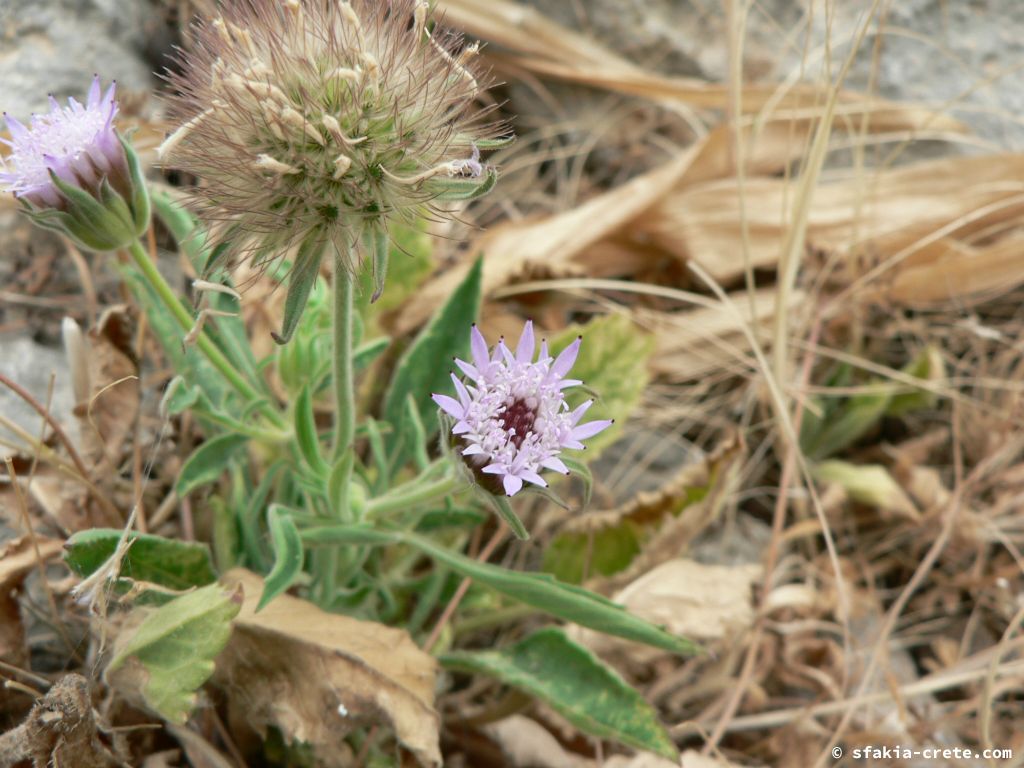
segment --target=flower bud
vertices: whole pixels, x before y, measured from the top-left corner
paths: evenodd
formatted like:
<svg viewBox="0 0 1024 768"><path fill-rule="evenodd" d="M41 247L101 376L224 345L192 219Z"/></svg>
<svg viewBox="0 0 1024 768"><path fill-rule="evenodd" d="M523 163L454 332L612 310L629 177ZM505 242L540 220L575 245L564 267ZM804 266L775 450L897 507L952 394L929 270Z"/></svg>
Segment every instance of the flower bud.
<svg viewBox="0 0 1024 768"><path fill-rule="evenodd" d="M33 115L27 127L10 115L4 115L12 140L1 140L11 148L10 155L0 159L0 187L14 194L27 214L37 225L63 233L84 249L99 251L115 250L129 245L148 229L150 211L148 195L139 160L130 146L115 130L113 123L117 110L113 83L102 96L99 77L95 76L85 106L71 97L63 108L50 96L51 111L45 115Z"/></svg>

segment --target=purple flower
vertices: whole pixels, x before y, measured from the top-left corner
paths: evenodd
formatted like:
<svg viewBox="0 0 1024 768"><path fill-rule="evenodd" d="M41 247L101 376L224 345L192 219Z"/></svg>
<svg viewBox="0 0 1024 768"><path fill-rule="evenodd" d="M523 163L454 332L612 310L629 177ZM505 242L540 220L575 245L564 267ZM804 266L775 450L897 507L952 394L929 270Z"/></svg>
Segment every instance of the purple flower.
<svg viewBox="0 0 1024 768"><path fill-rule="evenodd" d="M84 106L72 97L64 108L51 96L49 114L32 116L28 128L6 112L4 116L13 141L0 140L12 148L0 176L0 184L20 198L39 207L61 207L61 193L51 180L50 171L67 184L96 190L102 177L111 176L127 179L127 165L122 147L113 126L113 120L117 112L117 104L114 100L115 83L102 94L99 77L95 76Z"/></svg>
<svg viewBox="0 0 1024 768"><path fill-rule="evenodd" d="M439 408L457 420L451 433L462 437L467 446L461 452L474 469L501 480L501 487L508 496L514 496L523 486L524 481L544 488L548 485L539 473L546 468L568 475L568 467L557 457L563 449L584 449L582 441L606 429L613 421L601 420L579 423L594 401L588 400L572 411L564 398L564 390L580 384L578 380L564 378L575 362L582 341L579 337L554 359L549 356L546 341L542 340L538 359L534 362L535 342L532 321L525 324L514 355L502 339L490 355L485 339L474 324L471 338L472 364L459 360L454 361L472 383L464 384L453 372L452 377L458 398L437 394L431 395Z"/></svg>
<svg viewBox="0 0 1024 768"><path fill-rule="evenodd" d="M71 97L64 108L51 96L51 111L44 115L32 115L28 127L4 112L12 140L0 140L11 148L9 155L0 159L0 190L12 192L36 224L65 233L81 246L98 251L114 250L125 246L145 231L149 222L149 200L138 158L115 130L113 123L118 108L114 98L115 84L102 93L99 77L94 76L85 106Z"/></svg>

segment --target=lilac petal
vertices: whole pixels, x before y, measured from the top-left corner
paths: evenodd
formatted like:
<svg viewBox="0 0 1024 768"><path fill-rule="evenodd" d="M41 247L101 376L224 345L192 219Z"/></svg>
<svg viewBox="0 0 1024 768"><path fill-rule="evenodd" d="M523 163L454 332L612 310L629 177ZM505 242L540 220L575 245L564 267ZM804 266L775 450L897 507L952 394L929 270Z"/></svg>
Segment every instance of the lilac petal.
<svg viewBox="0 0 1024 768"><path fill-rule="evenodd" d="M569 474L569 470L567 467L559 458L553 456L541 461L541 466L563 474Z"/></svg>
<svg viewBox="0 0 1024 768"><path fill-rule="evenodd" d="M471 397L464 384L453 374L450 374L462 405L464 408L468 407L471 401Z"/></svg>
<svg viewBox="0 0 1024 768"><path fill-rule="evenodd" d="M99 75L95 74L89 90L87 98L87 106L90 110L94 108L99 104L101 93L101 85Z"/></svg>
<svg viewBox="0 0 1024 768"><path fill-rule="evenodd" d="M523 480L515 475L508 474L504 476L503 481L504 490L508 496L514 496L523 487Z"/></svg>
<svg viewBox="0 0 1024 768"><path fill-rule="evenodd" d="M31 134L28 128L14 117L4 112L4 116L9 132L16 143L24 143L31 139Z"/></svg>
<svg viewBox="0 0 1024 768"><path fill-rule="evenodd" d="M502 465L492 463L482 468L482 473L493 474L507 474L507 468Z"/></svg>
<svg viewBox="0 0 1024 768"><path fill-rule="evenodd" d="M474 380L478 380L481 378L481 374L475 366L456 358L454 362L457 366L465 375Z"/></svg>
<svg viewBox="0 0 1024 768"><path fill-rule="evenodd" d="M601 432L612 424L612 420L596 420L576 427L571 432L571 439L578 441L583 440L593 436Z"/></svg>
<svg viewBox="0 0 1024 768"><path fill-rule="evenodd" d="M569 388L581 385L583 383L582 380L572 379L564 379L559 382L558 387L559 390L563 390Z"/></svg>
<svg viewBox="0 0 1024 768"><path fill-rule="evenodd" d="M48 97L48 102L52 112L58 112L61 108L59 103L51 93Z"/></svg>
<svg viewBox="0 0 1024 768"><path fill-rule="evenodd" d="M471 431L471 426L465 421L459 421L453 426L452 431L452 435L459 435L464 434Z"/></svg>
<svg viewBox="0 0 1024 768"><path fill-rule="evenodd" d="M506 363L510 365L515 361L515 357L504 341L504 339L500 339L496 353L500 355L499 361L502 357Z"/></svg>
<svg viewBox="0 0 1024 768"><path fill-rule="evenodd" d="M547 483L540 475L533 471L528 469L523 469L518 472L518 476L527 481L535 485L542 487L547 487Z"/></svg>
<svg viewBox="0 0 1024 768"><path fill-rule="evenodd" d="M474 363L477 369L482 371L486 368L489 361L489 355L486 341L476 325L474 323L471 330L471 349Z"/></svg>
<svg viewBox="0 0 1024 768"><path fill-rule="evenodd" d="M516 349L515 358L518 363L528 363L532 361L535 349L535 342L532 321L528 320L525 324Z"/></svg>
<svg viewBox="0 0 1024 768"><path fill-rule="evenodd" d="M572 425L576 425L582 417L593 404L594 400L587 400L571 412L570 418Z"/></svg>
<svg viewBox="0 0 1024 768"><path fill-rule="evenodd" d="M540 353L538 361L542 363L550 360L547 341L546 339L542 339L540 349Z"/></svg>
<svg viewBox="0 0 1024 768"><path fill-rule="evenodd" d="M464 418L465 410L461 404L453 398L445 395L433 394L431 396L435 403L444 411L455 418L460 419Z"/></svg>
<svg viewBox="0 0 1024 768"><path fill-rule="evenodd" d="M560 353L551 367L549 376L560 378L564 377L571 369L577 358L581 343L582 337L577 337L577 339Z"/></svg>
<svg viewBox="0 0 1024 768"><path fill-rule="evenodd" d="M462 455L466 456L486 454L486 451L479 445L474 443L465 448L462 452Z"/></svg>

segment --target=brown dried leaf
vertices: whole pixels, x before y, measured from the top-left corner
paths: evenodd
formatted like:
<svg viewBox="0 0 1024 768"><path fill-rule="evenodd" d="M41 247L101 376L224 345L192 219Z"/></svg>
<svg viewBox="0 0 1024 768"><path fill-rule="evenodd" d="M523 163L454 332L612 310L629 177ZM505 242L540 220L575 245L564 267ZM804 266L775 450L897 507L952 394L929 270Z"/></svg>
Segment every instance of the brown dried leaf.
<svg viewBox="0 0 1024 768"><path fill-rule="evenodd" d="M553 22L534 9L508 0L441 0L438 5L446 23L522 55L514 56L489 54L490 61L502 69L525 71L670 104L712 109L731 109L733 94L728 84L712 83L699 79L658 75L632 63L595 41ZM854 92L840 93L838 115L849 117L850 128L872 131L923 130L964 132L963 125L944 114L910 104L900 104L873 97L868 99ZM745 114L759 113L770 103L777 109L802 109L819 116L826 90L818 85L798 83L785 87L778 84L744 82L739 102Z"/></svg>
<svg viewBox="0 0 1024 768"><path fill-rule="evenodd" d="M632 613L664 627L674 634L702 641L720 641L751 626L754 616L751 588L755 581L761 578L762 568L756 564L734 565L708 565L687 559L674 559L645 573L613 597L614 601L624 606ZM660 656L662 652L588 630L574 627L573 634L581 642L600 655L628 661L630 666L649 663Z"/></svg>
<svg viewBox="0 0 1024 768"><path fill-rule="evenodd" d="M400 742L413 753L424 766L440 766L439 718L433 706L437 662L417 647L405 631L326 612L306 601L283 594L257 614L255 609L263 590L263 579L244 569L233 569L221 580L229 587L242 584L246 596L226 649L218 659L214 680L226 690L233 715L261 735L271 726L277 727L289 741L310 744L322 766L348 766L345 736L353 729L381 725L393 730Z"/></svg>
<svg viewBox="0 0 1024 768"><path fill-rule="evenodd" d="M847 257L847 270L835 276L842 287L867 274L881 279L868 296L910 303L932 303L971 296L1024 283L1024 268L1014 254L1019 254L1022 235L1018 232L984 245L972 245L972 238L1020 225L1024 211L1018 180L1024 173L1024 153L978 157L947 158L900 168L869 171L850 178L824 182L815 191L808 218L807 243L812 252L854 254L857 258ZM659 248L682 259L694 258L715 280L724 283L741 279L745 268L744 243L738 221L745 219L748 236L746 252L753 268L771 268L777 263L789 223L787 213L800 179L746 178L742 190L735 179L677 187L635 221Z"/></svg>
<svg viewBox="0 0 1024 768"><path fill-rule="evenodd" d="M35 540L38 547L38 554L30 536L26 535L0 545L0 660L14 666L25 667L28 661L27 650L19 605L14 593L19 589L23 580L31 570L37 567L40 558L45 561L60 554L64 545L61 541L37 536Z"/></svg>
<svg viewBox="0 0 1024 768"><path fill-rule="evenodd" d="M505 764L513 768L596 768L596 762L582 756L568 752L559 742L553 734L533 719L520 715L513 715L499 721L483 727L484 732L498 744L507 762Z"/></svg>
<svg viewBox="0 0 1024 768"><path fill-rule="evenodd" d="M76 381L75 390L89 392L86 400L75 405L75 414L80 421L84 457L86 461L102 467L119 463L125 442L133 432L139 405L140 391L137 362L131 344L134 325L127 307L122 305L107 309L87 336L88 342L83 352L86 356L87 382ZM72 370L81 370L82 366L76 361L72 361Z"/></svg>

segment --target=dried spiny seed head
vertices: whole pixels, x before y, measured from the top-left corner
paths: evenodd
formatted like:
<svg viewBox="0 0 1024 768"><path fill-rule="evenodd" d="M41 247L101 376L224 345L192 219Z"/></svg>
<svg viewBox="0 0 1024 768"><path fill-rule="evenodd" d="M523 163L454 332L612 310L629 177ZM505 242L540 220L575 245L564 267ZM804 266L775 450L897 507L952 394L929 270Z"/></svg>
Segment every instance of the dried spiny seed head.
<svg viewBox="0 0 1024 768"><path fill-rule="evenodd" d="M415 0L225 0L221 15L197 29L195 48L181 56L181 73L170 73L173 108L182 125L164 142L160 152L166 165L187 171L202 179L196 195L206 219L232 226L235 251L243 241L261 261L279 257L292 245L317 241L347 256L364 236L384 233L391 215L412 215L424 205L438 213L438 201L470 198L489 189L496 173L480 163L478 148L492 146L497 126L482 124L484 112L471 106L481 92L480 78L473 70L474 47L462 49L460 37L430 28L428 4ZM345 265L354 272L358 265L352 256Z"/></svg>

